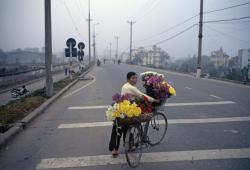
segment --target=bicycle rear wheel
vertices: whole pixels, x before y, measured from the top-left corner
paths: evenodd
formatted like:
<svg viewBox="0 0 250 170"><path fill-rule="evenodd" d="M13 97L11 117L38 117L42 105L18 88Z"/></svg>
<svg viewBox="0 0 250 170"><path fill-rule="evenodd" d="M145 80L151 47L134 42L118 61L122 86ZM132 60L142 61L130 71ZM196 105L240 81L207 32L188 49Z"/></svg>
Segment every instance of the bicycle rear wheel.
<svg viewBox="0 0 250 170"><path fill-rule="evenodd" d="M153 116L148 125L148 130L147 134L148 138L148 143L152 146L159 144L162 141L166 134L167 130L168 123L167 120L166 116L163 113L159 112L155 112Z"/></svg>
<svg viewBox="0 0 250 170"><path fill-rule="evenodd" d="M127 131L125 139L125 153L127 162L129 166L133 168L138 166L139 165L142 153L142 135L141 128L138 124L137 126L131 126Z"/></svg>

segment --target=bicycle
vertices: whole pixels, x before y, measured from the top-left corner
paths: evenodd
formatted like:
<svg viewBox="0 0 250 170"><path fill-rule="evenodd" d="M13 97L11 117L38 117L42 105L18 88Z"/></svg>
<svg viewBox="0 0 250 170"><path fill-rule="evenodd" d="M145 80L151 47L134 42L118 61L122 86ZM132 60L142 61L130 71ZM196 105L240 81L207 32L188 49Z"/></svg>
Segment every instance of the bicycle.
<svg viewBox="0 0 250 170"><path fill-rule="evenodd" d="M133 168L137 167L140 163L141 158L143 149L143 146L148 147L150 144L150 146L154 146L160 143L166 135L168 123L165 114L159 111L155 111L151 120L144 123L134 124L136 125L130 125L126 133L124 147L125 145L125 153L127 162L129 166ZM157 140L155 136L152 135L156 135L160 137Z"/></svg>

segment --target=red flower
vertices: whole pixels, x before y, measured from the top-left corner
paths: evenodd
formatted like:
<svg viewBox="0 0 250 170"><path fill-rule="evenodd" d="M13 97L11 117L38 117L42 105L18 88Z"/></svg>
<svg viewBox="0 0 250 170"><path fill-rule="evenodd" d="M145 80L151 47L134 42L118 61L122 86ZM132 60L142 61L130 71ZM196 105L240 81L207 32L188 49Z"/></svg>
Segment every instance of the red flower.
<svg viewBox="0 0 250 170"><path fill-rule="evenodd" d="M148 100L148 98L147 97L143 95L143 100L147 102Z"/></svg>

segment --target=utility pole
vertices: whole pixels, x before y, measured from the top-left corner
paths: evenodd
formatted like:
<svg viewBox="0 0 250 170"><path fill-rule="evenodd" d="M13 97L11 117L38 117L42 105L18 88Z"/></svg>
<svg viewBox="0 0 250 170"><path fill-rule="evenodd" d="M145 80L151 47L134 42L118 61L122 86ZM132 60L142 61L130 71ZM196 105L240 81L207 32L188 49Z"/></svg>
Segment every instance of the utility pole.
<svg viewBox="0 0 250 170"><path fill-rule="evenodd" d="M198 47L198 51L197 66L197 72L196 77L199 78L200 78L201 74L201 65L202 49L202 38L203 34L202 36L203 26L203 0L200 0L200 14L199 29L199 33L198 38L199 36Z"/></svg>
<svg viewBox="0 0 250 170"><path fill-rule="evenodd" d="M94 52L93 50L94 56L94 62L95 64L96 56L95 51L96 45L95 40L96 34L95 36L95 31L94 29L93 36L93 44Z"/></svg>
<svg viewBox="0 0 250 170"><path fill-rule="evenodd" d="M131 20L132 21L127 21L130 25L130 63L132 60L132 28L133 24L137 23L136 22Z"/></svg>
<svg viewBox="0 0 250 170"><path fill-rule="evenodd" d="M90 24L90 20L91 22L90 15L90 0L88 0L88 26L89 40L89 66L91 62L91 39Z"/></svg>
<svg viewBox="0 0 250 170"><path fill-rule="evenodd" d="M106 58L108 59L109 54L108 50L109 52L108 47L107 45L106 50Z"/></svg>
<svg viewBox="0 0 250 170"><path fill-rule="evenodd" d="M50 97L53 95L53 87L52 70L52 41L51 24L51 0L47 0L43 1L45 2L45 56L46 74L46 95Z"/></svg>
<svg viewBox="0 0 250 170"><path fill-rule="evenodd" d="M99 23L97 23L93 25L93 41L94 55L94 64L96 60L96 42L95 38L96 40L95 27L97 25L99 25Z"/></svg>
<svg viewBox="0 0 250 170"><path fill-rule="evenodd" d="M117 36L115 37L116 41L116 59L118 62L118 43L119 37Z"/></svg>
<svg viewBox="0 0 250 170"><path fill-rule="evenodd" d="M111 59L111 49L112 43L110 43L110 61Z"/></svg>

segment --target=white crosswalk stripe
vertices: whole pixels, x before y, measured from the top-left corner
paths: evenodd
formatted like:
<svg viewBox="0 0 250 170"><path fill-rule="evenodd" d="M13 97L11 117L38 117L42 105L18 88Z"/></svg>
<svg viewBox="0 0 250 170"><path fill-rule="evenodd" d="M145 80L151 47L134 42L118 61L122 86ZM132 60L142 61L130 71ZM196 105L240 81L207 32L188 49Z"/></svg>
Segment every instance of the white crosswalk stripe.
<svg viewBox="0 0 250 170"><path fill-rule="evenodd" d="M218 105L235 104L235 102L231 101L219 101L215 102L198 102L182 103L168 103L163 106L169 107L186 106L203 106ZM82 110L99 109L105 109L109 107L106 105L102 105L104 106L80 106L72 107L68 107L69 110Z"/></svg>
<svg viewBox="0 0 250 170"><path fill-rule="evenodd" d="M168 120L168 124L189 124L206 123L214 123L233 122L250 121L250 117L228 117L224 118L216 118L198 119L172 119ZM63 128L63 129L68 128L85 128L96 127L100 127L111 126L112 124L112 122L93 122L91 123L77 123L65 124L61 124L57 127L60 129ZM166 123L164 122L160 120L159 123Z"/></svg>
<svg viewBox="0 0 250 170"><path fill-rule="evenodd" d="M148 163L161 162L182 161L186 161L209 160L231 159L242 158L250 158L250 148L242 148L240 149L225 149L203 150L182 151L168 152L159 152L147 153L143 153L142 156L141 162ZM126 163L123 153L117 158L112 158L111 155L104 155L90 156L76 157L56 158L42 159L40 163L37 165L36 169L52 169L59 168L57 169L66 168L70 168L85 167L92 166L109 165L122 164Z"/></svg>

